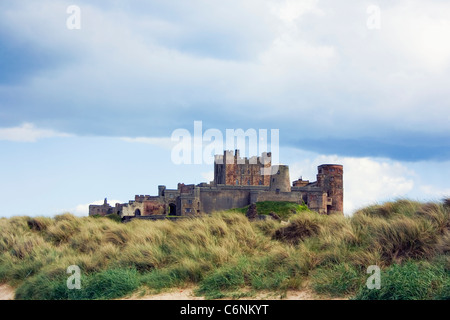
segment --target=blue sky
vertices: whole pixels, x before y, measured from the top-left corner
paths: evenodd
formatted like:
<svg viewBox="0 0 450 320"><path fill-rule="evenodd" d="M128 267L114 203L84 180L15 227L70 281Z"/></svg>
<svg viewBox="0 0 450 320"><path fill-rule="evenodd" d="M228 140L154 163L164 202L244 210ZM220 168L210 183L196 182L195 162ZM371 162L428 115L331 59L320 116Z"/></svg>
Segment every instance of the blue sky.
<svg viewBox="0 0 450 320"><path fill-rule="evenodd" d="M345 169L345 210L348 215L360 206L401 197L432 201L450 195L450 105L450 41L450 3L446 1L336 1L309 0L151 1L14 1L0 2L0 216L25 215L54 215L68 210L83 216L88 204L107 198L126 202L137 194L156 194L159 183L175 189L177 182L194 183L211 180L212 165L176 165L171 161L170 134L179 127L192 131L194 121L202 121L204 129L280 129L280 160L291 166L291 180L300 176L315 181L316 166L326 162L342 163ZM81 30L69 30L66 26L70 4L80 7ZM370 29L366 22L372 17L367 8L374 5L380 9L380 29Z"/></svg>

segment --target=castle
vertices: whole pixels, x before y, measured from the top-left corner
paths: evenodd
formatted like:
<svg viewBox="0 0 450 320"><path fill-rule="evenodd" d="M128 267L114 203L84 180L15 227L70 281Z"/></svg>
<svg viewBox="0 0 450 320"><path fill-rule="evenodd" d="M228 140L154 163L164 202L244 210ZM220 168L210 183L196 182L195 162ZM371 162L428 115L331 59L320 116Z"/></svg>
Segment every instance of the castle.
<svg viewBox="0 0 450 320"><path fill-rule="evenodd" d="M214 163L214 180L209 183L191 184L178 183L178 189L168 189L162 185L158 186L158 196L136 195L135 199L123 204L116 203L114 207L110 206L105 198L104 205L89 205L89 215L105 215L114 213L120 215L123 221L136 217L150 219L159 219L168 216L192 216L222 210L245 207L250 204L262 201L285 201L299 203L305 203L310 209L323 214L343 213L343 166L335 164L323 164L318 167L317 181L313 182L300 179L293 181L291 186L288 165L271 165L271 153L263 153L261 157L241 158L238 150L232 151L224 151L224 155L216 155Z"/></svg>

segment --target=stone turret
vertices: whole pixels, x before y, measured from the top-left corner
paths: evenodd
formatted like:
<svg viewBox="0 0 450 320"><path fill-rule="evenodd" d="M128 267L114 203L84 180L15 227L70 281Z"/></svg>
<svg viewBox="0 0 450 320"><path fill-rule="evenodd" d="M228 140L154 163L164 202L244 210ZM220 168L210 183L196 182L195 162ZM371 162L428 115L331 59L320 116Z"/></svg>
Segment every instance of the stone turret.
<svg viewBox="0 0 450 320"><path fill-rule="evenodd" d="M336 213L343 213L343 166L336 164L323 164L318 167L317 181L318 185L323 191L327 193L330 202L327 206L327 214Z"/></svg>
<svg viewBox="0 0 450 320"><path fill-rule="evenodd" d="M158 188L158 196L164 196L164 193L166 189L166 186L162 185L159 185Z"/></svg>
<svg viewBox="0 0 450 320"><path fill-rule="evenodd" d="M271 191L286 192L291 192L291 189L289 173L289 167L286 165L277 165L279 166L274 166L271 168L275 171L272 172L270 183L270 187L269 190Z"/></svg>

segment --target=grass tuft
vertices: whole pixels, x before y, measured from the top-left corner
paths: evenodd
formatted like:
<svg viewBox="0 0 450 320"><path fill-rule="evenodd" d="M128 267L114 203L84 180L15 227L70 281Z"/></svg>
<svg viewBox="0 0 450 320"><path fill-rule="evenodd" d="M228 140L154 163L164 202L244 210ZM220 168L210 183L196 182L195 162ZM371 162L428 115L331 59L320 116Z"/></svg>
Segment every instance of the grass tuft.
<svg viewBox="0 0 450 320"><path fill-rule="evenodd" d="M292 244L297 244L305 239L309 237L316 236L320 230L320 226L318 222L310 217L311 216L303 215L292 220L287 226L280 227L276 230L273 236L274 239L283 241Z"/></svg>

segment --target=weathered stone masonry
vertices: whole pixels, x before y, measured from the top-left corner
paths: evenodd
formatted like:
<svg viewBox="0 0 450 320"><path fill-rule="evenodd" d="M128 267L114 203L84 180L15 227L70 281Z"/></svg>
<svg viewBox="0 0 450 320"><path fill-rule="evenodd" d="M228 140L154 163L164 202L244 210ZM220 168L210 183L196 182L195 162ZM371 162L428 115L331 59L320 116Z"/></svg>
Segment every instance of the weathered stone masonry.
<svg viewBox="0 0 450 320"><path fill-rule="evenodd" d="M124 204L117 204L113 207L108 204L105 198L104 205L90 205L89 210L89 215L104 215L114 213L119 214L124 220L137 217L157 218L167 216L190 216L222 210L243 207L255 202L266 201L286 201L298 203L305 203L311 209L323 214L343 213L343 166L336 164L323 164L318 167L317 181L313 182L299 179L290 184L289 167L285 165L271 165L270 159L271 153L263 153L261 157L241 158L237 149L234 154L230 151L225 151L223 155L216 155L214 167L214 180L209 183L192 184L188 185L179 183L177 189L168 189L163 185L158 186L158 196L136 195L134 200Z"/></svg>

